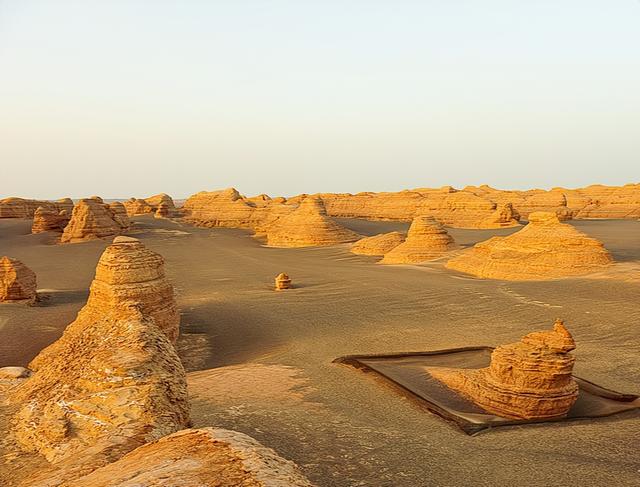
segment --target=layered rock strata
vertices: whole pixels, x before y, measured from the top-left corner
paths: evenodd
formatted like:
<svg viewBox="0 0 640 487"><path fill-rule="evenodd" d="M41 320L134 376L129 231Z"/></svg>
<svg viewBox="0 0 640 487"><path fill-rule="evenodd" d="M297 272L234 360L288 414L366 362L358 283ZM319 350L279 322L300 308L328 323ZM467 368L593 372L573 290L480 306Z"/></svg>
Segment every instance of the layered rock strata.
<svg viewBox="0 0 640 487"><path fill-rule="evenodd" d="M78 485L97 487L134 486L159 487L189 486L248 487L313 487L295 464L278 456L276 452L263 446L253 438L238 432L214 428L184 430L138 448L112 464L101 468L78 480ZM66 484L62 487L73 487Z"/></svg>
<svg viewBox="0 0 640 487"><path fill-rule="evenodd" d="M122 214L116 215L113 209L93 198L80 200L74 208L69 222L63 232L61 239L61 243L71 243L80 242L93 239L113 236L118 235L126 230L124 218Z"/></svg>
<svg viewBox="0 0 640 487"><path fill-rule="evenodd" d="M575 349L575 342L561 320L557 320L552 330L531 333L523 337L520 342L499 346L493 351L489 367L481 369L463 369L429 368L429 373L435 378L474 402L486 411L506 418L535 420L561 418L565 416L578 397L578 386L572 376L572 371L575 359L569 352Z"/></svg>
<svg viewBox="0 0 640 487"><path fill-rule="evenodd" d="M442 257L445 253L456 248L455 243L453 238L449 235L444 227L431 216L421 216L414 219L408 231L406 240L384 255L380 263L385 264L414 264Z"/></svg>
<svg viewBox="0 0 640 487"><path fill-rule="evenodd" d="M501 228L507 228L519 226L520 215L514 210L511 203L499 204L495 211L486 219L480 222L476 227L486 229Z"/></svg>
<svg viewBox="0 0 640 487"><path fill-rule="evenodd" d="M74 205L72 200L68 198L64 198L56 201L40 201L14 197L0 199L0 218L32 218L39 207L48 210L58 212L65 210L70 213Z"/></svg>
<svg viewBox="0 0 640 487"><path fill-rule="evenodd" d="M255 205L249 202L244 198L233 187L225 190L210 192L200 192L188 198L185 202L182 208L185 215L185 219L198 226L211 227L251 228L251 217L255 209Z"/></svg>
<svg viewBox="0 0 640 487"><path fill-rule="evenodd" d="M405 241L405 236L399 232L390 232L388 233L380 234L360 239L353 244L350 249L352 253L362 255L381 256L389 252Z"/></svg>
<svg viewBox="0 0 640 487"><path fill-rule="evenodd" d="M121 231L125 231L129 229L131 224L128 215L127 211L123 203L119 202L113 202L109 204L108 203L107 207L111 214L112 219L121 227Z"/></svg>
<svg viewBox="0 0 640 487"><path fill-rule="evenodd" d="M291 289L292 287L292 281L288 275L284 273L281 273L275 277L275 288L276 290L280 290Z"/></svg>
<svg viewBox="0 0 640 487"><path fill-rule="evenodd" d="M19 260L3 256L0 260L0 302L30 301L34 301L37 296L36 289L37 291L36 274Z"/></svg>
<svg viewBox="0 0 640 487"><path fill-rule="evenodd" d="M34 214L31 233L36 234L50 231L55 232L62 232L70 220L70 216L67 210L58 211L54 209L50 209L41 207L38 207Z"/></svg>
<svg viewBox="0 0 640 487"><path fill-rule="evenodd" d="M131 198L123 203L129 217L140 215L150 214L154 213L153 207L143 199Z"/></svg>
<svg viewBox="0 0 640 487"><path fill-rule="evenodd" d="M267 244L271 246L284 247L324 246L352 242L361 238L358 234L340 225L329 217L328 218L323 202L318 198L308 197L291 213L278 219L275 223L266 229Z"/></svg>
<svg viewBox="0 0 640 487"><path fill-rule="evenodd" d="M483 278L511 280L538 280L583 275L600 270L612 262L610 254L599 241L586 235L570 225L559 221L555 213L547 212L537 212L529 215L529 224L519 231L507 237L494 237L478 244L447 262L445 267Z"/></svg>

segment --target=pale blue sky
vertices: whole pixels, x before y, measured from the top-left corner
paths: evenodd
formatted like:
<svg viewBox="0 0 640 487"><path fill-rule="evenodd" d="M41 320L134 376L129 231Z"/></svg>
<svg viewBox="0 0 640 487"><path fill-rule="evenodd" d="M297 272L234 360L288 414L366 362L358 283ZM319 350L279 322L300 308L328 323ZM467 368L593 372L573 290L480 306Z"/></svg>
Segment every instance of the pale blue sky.
<svg viewBox="0 0 640 487"><path fill-rule="evenodd" d="M636 0L420 0L266 1L0 0L0 196L16 195L44 198L98 194L108 197L142 196L162 191L180 197L202 190L234 186L244 193L291 194L322 191L351 192L485 183L504 188L579 186L597 182L616 184L640 181L640 2Z"/></svg>

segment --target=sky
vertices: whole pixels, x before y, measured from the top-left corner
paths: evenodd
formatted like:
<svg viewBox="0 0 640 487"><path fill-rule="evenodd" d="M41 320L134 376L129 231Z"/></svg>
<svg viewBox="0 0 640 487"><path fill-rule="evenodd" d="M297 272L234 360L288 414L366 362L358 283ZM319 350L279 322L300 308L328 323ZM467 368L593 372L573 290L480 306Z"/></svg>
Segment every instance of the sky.
<svg viewBox="0 0 640 487"><path fill-rule="evenodd" d="M320 0L109 0L0 0L0 195L40 198L79 197L98 194L108 198L141 197L165 191L178 199L199 191L235 187L244 194L289 195L318 192L394 191L410 188L486 184L507 189L578 187L594 183L621 184L640 181L640 0Z"/></svg>

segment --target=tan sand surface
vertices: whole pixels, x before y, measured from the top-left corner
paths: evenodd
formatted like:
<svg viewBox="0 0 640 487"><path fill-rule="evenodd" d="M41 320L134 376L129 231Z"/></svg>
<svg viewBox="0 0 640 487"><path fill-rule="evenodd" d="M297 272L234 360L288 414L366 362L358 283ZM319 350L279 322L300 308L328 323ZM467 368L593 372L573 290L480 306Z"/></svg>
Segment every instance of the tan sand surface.
<svg viewBox="0 0 640 487"><path fill-rule="evenodd" d="M640 417L636 411L605 419L508 428L470 437L401 396L371 376L330 362L339 355L428 350L513 342L533 328L563 317L577 342L575 373L608 388L640 394L640 313L638 281L608 276L538 282L510 282L473 279L443 268L442 261L420 266L375 266L376 258L350 254L348 244L323 248L284 249L264 247L245 230L195 228L147 216L133 218L135 236L165 257L168 276L175 284L182 313L182 335L176 344L189 374L195 427L211 425L245 432L300 465L306 475L320 486L550 486L631 486L640 484L640 457L637 453L640 430ZM25 365L45 346L55 340L84 303L98 258L108 242L97 241L67 246L51 245L47 234L31 235L29 220L0 220L0 252L21 260L37 273L38 285L49 298L34 307L10 304L0 306L0 365ZM633 268L640 259L640 221L571 221L580 230L602 241L621 265ZM339 219L340 223L364 235L407 229L408 224ZM516 230L448 230L460 246L468 246L496 235L508 235ZM290 275L297 287L285 292L273 292L273 277L282 271Z"/></svg>

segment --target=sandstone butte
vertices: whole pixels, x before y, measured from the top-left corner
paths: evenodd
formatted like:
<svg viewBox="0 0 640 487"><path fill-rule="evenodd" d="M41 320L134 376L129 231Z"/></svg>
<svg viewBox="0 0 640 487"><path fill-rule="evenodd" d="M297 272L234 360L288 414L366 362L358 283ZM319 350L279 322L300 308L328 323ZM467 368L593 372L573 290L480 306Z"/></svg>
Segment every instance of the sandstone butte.
<svg viewBox="0 0 640 487"><path fill-rule="evenodd" d="M58 211L54 209L39 207L35 211L31 230L33 234L41 233L50 231L57 232L62 232L70 220L70 216L67 210Z"/></svg>
<svg viewBox="0 0 640 487"><path fill-rule="evenodd" d="M188 198L185 202L182 208L186 220L199 226L212 227L251 228L251 216L255 209L255 205L245 199L233 188L229 188L224 190L211 192L200 192Z"/></svg>
<svg viewBox="0 0 640 487"><path fill-rule="evenodd" d="M492 353L489 367L481 369L465 369L429 368L428 372L435 378L471 400L486 411L505 418L536 420L559 418L564 418L578 397L578 386L572 376L572 371L575 359L569 352L575 349L575 342L561 320L556 320L553 330L531 333L523 337L520 342L499 346Z"/></svg>
<svg viewBox="0 0 640 487"><path fill-rule="evenodd" d="M104 204L100 198L96 197L86 199L82 199L75 206L72 213L71 218L64 230L61 239L61 243L74 243L99 238L114 236L118 235L129 228L130 223L123 205L120 203L113 203L109 205Z"/></svg>
<svg viewBox="0 0 640 487"><path fill-rule="evenodd" d="M540 280L582 275L597 271L612 262L610 254L599 241L586 235L568 224L560 222L555 213L545 212L537 212L529 215L529 224L517 232L507 237L495 237L475 245L447 262L445 267L483 278L514 280Z"/></svg>
<svg viewBox="0 0 640 487"><path fill-rule="evenodd" d="M70 214L75 204L70 198L65 198L55 201L40 201L13 197L0 199L0 218L33 218L34 214L39 207L49 210L58 212L65 210Z"/></svg>
<svg viewBox="0 0 640 487"><path fill-rule="evenodd" d="M311 483L305 478L295 464L278 456L273 450L263 446L253 438L238 432L214 428L184 430L138 448L112 464L105 466L78 480L77 485L96 487L137 486L152 487L199 486L239 487L312 487Z"/></svg>
<svg viewBox="0 0 640 487"><path fill-rule="evenodd" d="M289 276L285 273L281 273L276 276L275 281L275 288L276 290L280 290L291 289L292 287L292 282Z"/></svg>
<svg viewBox="0 0 640 487"><path fill-rule="evenodd" d="M333 245L343 243L352 242L361 238L358 234L340 225L327 215L323 202L319 198L307 197L302 201L298 207L288 215L282 217L266 229L267 245L281 247L300 247Z"/></svg>
<svg viewBox="0 0 640 487"><path fill-rule="evenodd" d="M405 238L404 234L397 232L390 232L388 233L380 234L360 239L353 244L350 249L352 253L361 255L382 256L404 242Z"/></svg>
<svg viewBox="0 0 640 487"><path fill-rule="evenodd" d="M30 301L31 302L35 301L37 294L36 274L19 260L3 256L0 260L0 302Z"/></svg>
<svg viewBox="0 0 640 487"><path fill-rule="evenodd" d="M100 258L87 303L80 311L75 321L66 328L62 337L44 350L28 365L33 374L10 393L10 402L19 407L12 423L14 436L24 450L41 454L66 476L77 477L114 460L143 444L189 426L185 372L172 344L178 334L179 318L170 284L165 280L162 258L144 247L140 241L126 237L117 237Z"/></svg>
<svg viewBox="0 0 640 487"><path fill-rule="evenodd" d="M385 264L413 264L435 259L441 257L447 252L456 248L453 238L447 232L442 225L431 216L421 216L414 219L408 231L406 240L384 255L380 263Z"/></svg>

